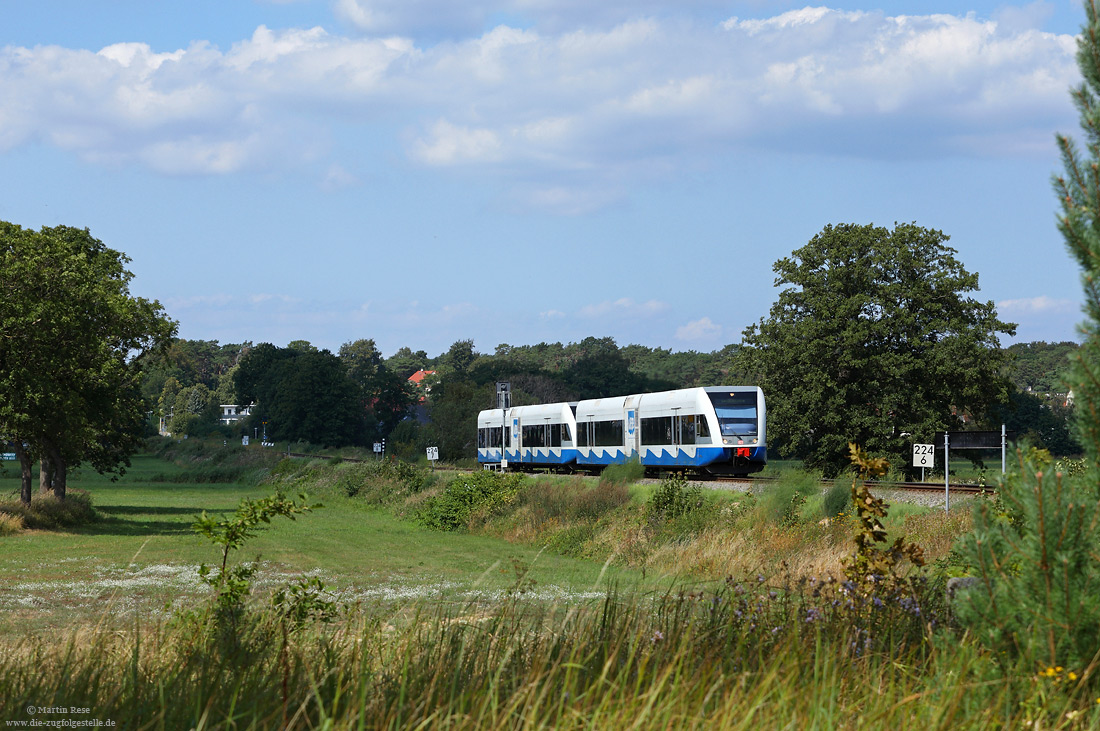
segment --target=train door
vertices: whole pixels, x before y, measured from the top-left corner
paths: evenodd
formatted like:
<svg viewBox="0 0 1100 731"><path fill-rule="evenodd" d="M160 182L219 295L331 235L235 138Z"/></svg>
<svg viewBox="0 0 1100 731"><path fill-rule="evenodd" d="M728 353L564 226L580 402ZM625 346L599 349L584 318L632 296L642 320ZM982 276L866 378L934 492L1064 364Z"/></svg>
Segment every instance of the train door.
<svg viewBox="0 0 1100 731"><path fill-rule="evenodd" d="M673 420L673 440L678 454L683 453L689 459L693 459L695 455L695 450L697 423L697 419L701 418L694 414L683 414L680 409L675 409Z"/></svg>
<svg viewBox="0 0 1100 731"><path fill-rule="evenodd" d="M682 447L682 437L681 433L683 421L681 417L681 411L680 407L673 407L671 443L673 448L674 455L678 460Z"/></svg>
<svg viewBox="0 0 1100 731"><path fill-rule="evenodd" d="M627 462L635 457L640 458L640 422L638 414L638 396L629 396L624 401L625 456Z"/></svg>

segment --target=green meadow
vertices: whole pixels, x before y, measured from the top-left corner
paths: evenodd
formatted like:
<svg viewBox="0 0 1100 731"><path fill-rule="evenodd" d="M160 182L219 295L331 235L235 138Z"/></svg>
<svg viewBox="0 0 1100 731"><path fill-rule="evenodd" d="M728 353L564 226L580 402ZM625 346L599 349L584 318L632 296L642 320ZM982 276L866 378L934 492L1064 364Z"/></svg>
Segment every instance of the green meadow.
<svg viewBox="0 0 1100 731"><path fill-rule="evenodd" d="M119 482L80 470L69 486L90 493L99 520L64 530L25 530L0 539L0 720L27 721L41 709L82 709L68 720L109 720L118 727L158 729L378 728L662 729L837 728L1100 728L1095 659L1058 662L989 644L960 624L944 591L947 578L968 571L956 540L973 529L970 504L943 509L860 500L883 514L884 540L918 543L922 550L855 549L871 524L841 488L822 492L816 477L794 469L746 494L706 489L675 479L644 483L626 467L596 479L572 477L508 477L327 461L253 459L258 453L190 445L163 458L143 454ZM242 499L261 500L277 489L292 497L302 490L324 506L291 520L277 515L230 557L229 567L255 561L239 605L201 579L198 566L219 564L220 549L191 529L201 512L231 521ZM233 460L247 464L238 481L192 482L230 473ZM0 489L11 495L18 486L9 468Z"/></svg>
<svg viewBox="0 0 1100 731"><path fill-rule="evenodd" d="M89 491L101 520L65 531L30 530L2 538L4 550L0 558L0 634L20 634L32 629L62 629L78 624L108 623L113 626L147 616L166 616L171 610L200 600L207 589L196 580L195 568L201 563L216 563L216 548L193 532L192 526L199 513L230 514L242 498L258 498L271 493L270 485L170 483L163 479L186 468L150 455L140 455L117 483L90 470L78 470L71 480L70 489ZM319 576L345 596L361 599L463 598L473 593L494 594L515 583L518 570L548 598L593 595L611 582L632 584L640 575L628 569L555 555L534 547L485 536L439 533L395 517L392 512L332 493L312 498L324 506L293 521L278 519L248 543L236 559L261 561L260 585L270 585L282 577L306 573ZM10 467L0 478L0 496L17 496L18 481Z"/></svg>

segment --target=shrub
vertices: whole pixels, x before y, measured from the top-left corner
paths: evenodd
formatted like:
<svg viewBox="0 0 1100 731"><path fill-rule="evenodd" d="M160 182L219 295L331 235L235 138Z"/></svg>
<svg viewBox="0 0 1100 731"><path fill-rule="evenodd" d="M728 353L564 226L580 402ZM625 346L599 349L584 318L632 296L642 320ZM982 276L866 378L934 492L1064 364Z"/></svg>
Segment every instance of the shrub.
<svg viewBox="0 0 1100 731"><path fill-rule="evenodd" d="M629 461L621 464L611 464L604 468L600 475L600 484L624 486L640 481L645 475L645 469L638 458L634 458Z"/></svg>
<svg viewBox="0 0 1100 731"><path fill-rule="evenodd" d="M842 482L837 481L833 484L824 495L823 506L824 517L829 518L834 518L848 511L851 503L850 498L850 490L848 486Z"/></svg>
<svg viewBox="0 0 1100 731"><path fill-rule="evenodd" d="M689 484L682 473L672 473L663 479L649 499L647 505L651 516L658 518L669 519L683 517L703 507L706 501L702 493L702 489L696 484Z"/></svg>
<svg viewBox="0 0 1100 731"><path fill-rule="evenodd" d="M69 489L64 500L59 500L51 493L35 493L29 506L19 501L0 502L0 511L21 519L24 527L30 529L55 529L76 527L97 521L99 517L93 506L90 495L83 490Z"/></svg>
<svg viewBox="0 0 1100 731"><path fill-rule="evenodd" d="M788 472L765 490L760 496L758 505L764 519L779 525L794 525L801 521L800 513L808 497L814 494L820 489L819 478L807 472Z"/></svg>
<svg viewBox="0 0 1100 731"><path fill-rule="evenodd" d="M974 511L974 530L959 541L959 554L974 569L980 582L960 596L956 610L961 622L969 627L1003 658L1017 658L1032 666L1084 669L1093 659L1100 645L1100 564L1094 553L1100 531L1100 508L1095 499L1096 476L1087 474L1072 479L1042 471L1040 461L1020 455L1022 478L1004 480L997 494L1005 509L1002 513L996 503L981 502Z"/></svg>
<svg viewBox="0 0 1100 731"><path fill-rule="evenodd" d="M19 515L15 515L5 512L0 512L0 536L12 535L21 532L24 528L23 518Z"/></svg>
<svg viewBox="0 0 1100 731"><path fill-rule="evenodd" d="M630 494L624 484L601 481L594 486L579 477L564 479L543 479L532 482L517 498L518 504L529 508L538 520L559 518L596 521L617 508L630 502Z"/></svg>
<svg viewBox="0 0 1100 731"><path fill-rule="evenodd" d="M491 514L514 500L525 479L521 474L505 474L488 471L476 471L453 478L445 487L441 494L425 501L418 516L419 521L427 527L438 530L451 531L466 527L476 514Z"/></svg>

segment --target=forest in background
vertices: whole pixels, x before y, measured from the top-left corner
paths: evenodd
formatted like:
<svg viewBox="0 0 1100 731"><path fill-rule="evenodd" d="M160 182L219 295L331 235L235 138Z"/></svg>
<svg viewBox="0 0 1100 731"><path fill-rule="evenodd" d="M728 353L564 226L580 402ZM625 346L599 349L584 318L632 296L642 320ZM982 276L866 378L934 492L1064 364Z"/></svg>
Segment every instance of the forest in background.
<svg viewBox="0 0 1100 731"><path fill-rule="evenodd" d="M262 344L176 339L163 354L148 356L142 390L153 416L152 431L159 426L176 435L204 436L218 434L231 438L268 432L269 437L329 446L364 445L386 438L388 452L415 459L426 446L438 446L445 460L472 457L473 420L479 410L495 406L495 383L510 381L514 405L561 401L698 386L741 383L745 379L733 367L738 344L710 352L674 351L634 344L619 347L614 339L589 337L577 343L499 344L492 353L479 353L472 340L460 340L436 357L404 346L385 358L368 338L345 344L336 355L295 340L283 348ZM1058 456L1080 452L1067 424L1073 405L1063 384L1069 356L1078 344L1034 342L1010 345L1008 377L1014 388L1009 403L993 406L986 420L998 422ZM268 407L233 425L220 425L221 404L248 404L255 393L241 390L241 366L254 351L296 364L290 376L285 365L267 386ZM304 414L344 413L342 430L278 423L273 414ZM417 388L407 378L421 369L433 372ZM356 417L348 419L349 401ZM280 421L303 420L285 415ZM782 398L782 394L766 394L769 399ZM270 403L277 396L286 403Z"/></svg>

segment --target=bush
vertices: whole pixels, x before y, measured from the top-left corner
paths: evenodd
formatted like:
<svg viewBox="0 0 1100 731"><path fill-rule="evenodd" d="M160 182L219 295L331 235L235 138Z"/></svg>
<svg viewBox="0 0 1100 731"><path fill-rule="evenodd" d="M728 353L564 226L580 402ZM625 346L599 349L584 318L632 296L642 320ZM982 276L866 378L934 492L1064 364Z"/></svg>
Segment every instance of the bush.
<svg viewBox="0 0 1100 731"><path fill-rule="evenodd" d="M960 539L958 552L977 574L979 582L959 597L956 608L960 621L991 647L998 658L1021 660L1032 668L1062 666L1079 671L1089 666L1100 647L1100 563L1094 551L1100 536L1100 506L1095 499L1096 475L1087 473L1073 479L1043 472L1041 461L1020 455L1021 476L1005 480L998 491L999 504L984 501L975 508L973 532Z"/></svg>
<svg viewBox="0 0 1100 731"><path fill-rule="evenodd" d="M663 479L649 499L647 505L650 515L657 518L666 519L680 518L696 511L707 503L698 484L688 484L682 473L672 473Z"/></svg>
<svg viewBox="0 0 1100 731"><path fill-rule="evenodd" d="M807 472L792 472L786 474L761 494L758 504L764 518L770 522L781 525L793 525L801 522L801 511L806 499L820 490L819 478Z"/></svg>
<svg viewBox="0 0 1100 731"><path fill-rule="evenodd" d="M534 481L518 496L517 503L530 509L536 519L542 521L555 518L596 521L617 508L630 502L630 495L625 485L601 481L594 486L579 477L564 479L543 479Z"/></svg>
<svg viewBox="0 0 1100 731"><path fill-rule="evenodd" d="M5 512L0 512L0 536L12 535L21 532L24 528L23 518L19 515L15 515Z"/></svg>
<svg viewBox="0 0 1100 731"><path fill-rule="evenodd" d="M823 506L824 517L829 518L834 518L843 513L847 513L851 503L850 487L840 481L836 481L828 490L824 495Z"/></svg>
<svg viewBox="0 0 1100 731"><path fill-rule="evenodd" d="M21 520L24 527L30 529L55 529L76 527L97 521L99 517L93 507L90 495L82 490L69 489L64 500L59 500L51 493L36 493L28 506L17 500L0 503L0 512Z"/></svg>
<svg viewBox="0 0 1100 731"><path fill-rule="evenodd" d="M611 464L604 468L600 475L600 483L604 484L624 486L637 482L645 476L645 469L638 458L634 458L629 461L621 464Z"/></svg>
<svg viewBox="0 0 1100 731"><path fill-rule="evenodd" d="M505 474L489 471L477 471L469 474L461 475L451 480L440 494L425 501L417 517L422 524L435 530L452 531L468 526L472 518L479 514L491 514L514 500L525 480L520 474Z"/></svg>

